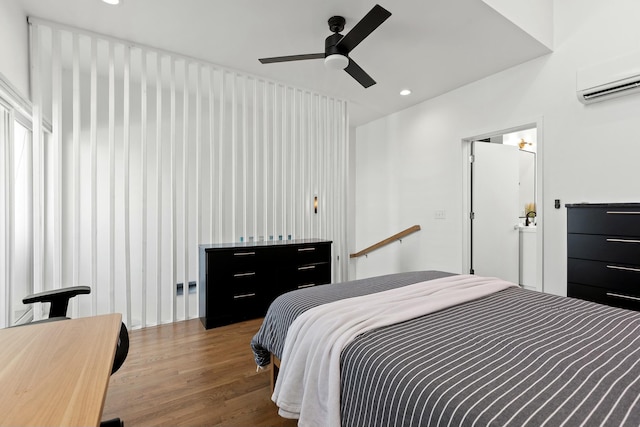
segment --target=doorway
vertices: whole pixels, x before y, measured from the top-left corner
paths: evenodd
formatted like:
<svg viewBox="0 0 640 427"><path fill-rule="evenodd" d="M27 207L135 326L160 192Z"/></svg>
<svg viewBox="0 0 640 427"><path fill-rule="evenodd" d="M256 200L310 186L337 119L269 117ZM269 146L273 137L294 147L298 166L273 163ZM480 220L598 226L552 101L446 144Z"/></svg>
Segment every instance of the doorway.
<svg viewBox="0 0 640 427"><path fill-rule="evenodd" d="M521 285L525 288L542 291L542 182L540 154L541 150L541 121L492 133L463 139L464 164L463 168L465 185L463 206L464 212L463 234L464 238L465 258L463 262L463 271L478 275L498 277Z"/></svg>

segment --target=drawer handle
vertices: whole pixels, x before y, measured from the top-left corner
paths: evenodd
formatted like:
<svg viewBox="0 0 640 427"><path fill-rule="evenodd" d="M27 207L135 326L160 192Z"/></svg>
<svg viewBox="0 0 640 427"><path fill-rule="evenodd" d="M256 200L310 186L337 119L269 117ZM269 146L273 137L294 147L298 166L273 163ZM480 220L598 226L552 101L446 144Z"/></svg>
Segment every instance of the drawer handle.
<svg viewBox="0 0 640 427"><path fill-rule="evenodd" d="M315 251L316 248L314 247L310 247L308 248L298 248L298 252L313 251Z"/></svg>
<svg viewBox="0 0 640 427"><path fill-rule="evenodd" d="M248 294L234 295L233 298L236 299L241 299L246 298L253 297L257 294L253 293L246 293Z"/></svg>
<svg viewBox="0 0 640 427"><path fill-rule="evenodd" d="M607 265L607 268L612 269L629 271L638 272L640 272L640 268L623 267L621 266Z"/></svg>
<svg viewBox="0 0 640 427"><path fill-rule="evenodd" d="M640 215L640 212L628 211L608 211L605 213L610 214L614 214L631 215Z"/></svg>
<svg viewBox="0 0 640 427"><path fill-rule="evenodd" d="M297 288L299 289L311 287L315 286L315 283L311 283L311 284L300 285L299 284Z"/></svg>
<svg viewBox="0 0 640 427"><path fill-rule="evenodd" d="M299 272L300 271L305 270L309 270L314 269L317 267L314 265L309 265L311 266L306 266L298 267Z"/></svg>
<svg viewBox="0 0 640 427"><path fill-rule="evenodd" d="M240 273L234 274L234 277L244 277L253 276L257 273L253 272L249 272L245 273Z"/></svg>
<svg viewBox="0 0 640 427"><path fill-rule="evenodd" d="M246 256L255 255L255 252L234 252L234 256Z"/></svg>
<svg viewBox="0 0 640 427"><path fill-rule="evenodd" d="M612 293L607 292L606 295L612 297L616 297L620 298L633 300L636 301L640 301L640 298L636 297Z"/></svg>
<svg viewBox="0 0 640 427"><path fill-rule="evenodd" d="M609 242L628 243L640 243L640 240L624 239L607 238L606 241Z"/></svg>

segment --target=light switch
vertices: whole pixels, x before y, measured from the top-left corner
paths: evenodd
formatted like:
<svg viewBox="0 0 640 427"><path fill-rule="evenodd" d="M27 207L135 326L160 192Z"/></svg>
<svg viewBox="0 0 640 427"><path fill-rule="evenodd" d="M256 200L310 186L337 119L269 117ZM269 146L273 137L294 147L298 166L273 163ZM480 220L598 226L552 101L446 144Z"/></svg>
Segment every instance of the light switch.
<svg viewBox="0 0 640 427"><path fill-rule="evenodd" d="M435 219L446 219L446 214L445 210L436 210L435 213Z"/></svg>

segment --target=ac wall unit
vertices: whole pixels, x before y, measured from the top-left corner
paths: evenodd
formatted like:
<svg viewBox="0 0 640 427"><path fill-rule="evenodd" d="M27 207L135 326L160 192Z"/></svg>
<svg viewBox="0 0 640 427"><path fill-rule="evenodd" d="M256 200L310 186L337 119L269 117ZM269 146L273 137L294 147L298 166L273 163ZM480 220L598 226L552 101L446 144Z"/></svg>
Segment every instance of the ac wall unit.
<svg viewBox="0 0 640 427"><path fill-rule="evenodd" d="M620 57L592 66L577 70L577 97L584 105L634 93L640 92L640 52L631 54Z"/></svg>

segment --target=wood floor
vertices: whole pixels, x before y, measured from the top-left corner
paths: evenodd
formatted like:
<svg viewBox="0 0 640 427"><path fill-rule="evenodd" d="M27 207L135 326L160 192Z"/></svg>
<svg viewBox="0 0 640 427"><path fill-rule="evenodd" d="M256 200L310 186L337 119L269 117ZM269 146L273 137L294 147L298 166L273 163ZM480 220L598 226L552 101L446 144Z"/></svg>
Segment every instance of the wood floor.
<svg viewBox="0 0 640 427"><path fill-rule="evenodd" d="M120 416L126 426L296 426L296 421L279 417L275 406L270 399L269 372L265 371L257 373L250 346L251 337L258 331L262 318L205 331L199 319L138 330L130 331L130 350L124 365L111 378L103 415L104 420Z"/></svg>

